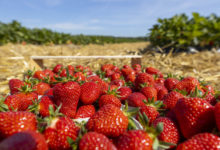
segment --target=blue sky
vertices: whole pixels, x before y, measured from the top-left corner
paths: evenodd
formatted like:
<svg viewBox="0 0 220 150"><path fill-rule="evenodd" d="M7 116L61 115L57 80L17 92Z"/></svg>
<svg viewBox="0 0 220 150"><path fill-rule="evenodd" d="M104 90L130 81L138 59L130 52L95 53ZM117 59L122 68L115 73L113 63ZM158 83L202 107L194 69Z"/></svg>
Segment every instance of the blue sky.
<svg viewBox="0 0 220 150"><path fill-rule="evenodd" d="M156 22L158 18L170 17L176 14L185 13L189 15L193 12L198 12L205 16L214 13L220 16L220 0L0 0L0 22L9 22L14 19L20 22L24 25L31 28L36 27L40 28L44 27L63 32L75 34L88 34L103 35L126 36L145 36L148 31Z"/></svg>

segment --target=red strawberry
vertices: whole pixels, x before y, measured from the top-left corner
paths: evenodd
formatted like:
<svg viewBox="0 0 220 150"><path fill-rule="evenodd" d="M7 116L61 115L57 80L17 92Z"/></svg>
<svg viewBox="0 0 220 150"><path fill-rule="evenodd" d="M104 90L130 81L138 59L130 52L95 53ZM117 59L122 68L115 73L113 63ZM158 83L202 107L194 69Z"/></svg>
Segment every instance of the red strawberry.
<svg viewBox="0 0 220 150"><path fill-rule="evenodd" d="M136 74L141 73L142 69L140 64L136 64L132 65L132 67L134 70Z"/></svg>
<svg viewBox="0 0 220 150"><path fill-rule="evenodd" d="M135 71L131 68L124 68L122 69L121 70L121 71L123 75L125 78L130 75L135 75Z"/></svg>
<svg viewBox="0 0 220 150"><path fill-rule="evenodd" d="M215 106L215 118L218 130L220 131L220 102L218 102Z"/></svg>
<svg viewBox="0 0 220 150"><path fill-rule="evenodd" d="M119 92L118 96L119 94L119 100L120 98L121 102L125 101L132 92L132 90L128 87L122 87L117 90Z"/></svg>
<svg viewBox="0 0 220 150"><path fill-rule="evenodd" d="M95 82L99 84L104 81L100 78L100 77L96 75L92 75L92 76L87 77L87 81L90 82Z"/></svg>
<svg viewBox="0 0 220 150"><path fill-rule="evenodd" d="M76 80L79 81L85 81L86 79L85 75L81 72L78 72L74 74L74 78L78 79Z"/></svg>
<svg viewBox="0 0 220 150"><path fill-rule="evenodd" d="M54 86L53 91L54 99L57 105L60 106L62 103L62 106L60 110L60 112L64 114L69 117L74 117L76 112L77 106L79 99L81 90L80 85L76 82L71 81L64 83L60 83Z"/></svg>
<svg viewBox="0 0 220 150"><path fill-rule="evenodd" d="M179 80L175 78L167 78L164 83L165 86L168 90L169 91L173 90L178 82L179 82Z"/></svg>
<svg viewBox="0 0 220 150"><path fill-rule="evenodd" d="M115 105L115 106L120 108L121 107L121 103L119 99L115 96L110 94L105 94L107 95L102 95L100 98L98 104L99 102L99 106L100 108L105 105L110 104Z"/></svg>
<svg viewBox="0 0 220 150"><path fill-rule="evenodd" d="M159 112L158 112L156 107L148 105L144 106L141 106L140 109L140 113L143 115L145 113L149 120L149 124L153 124L152 123L156 118L160 116ZM139 115L136 116L137 120L139 120Z"/></svg>
<svg viewBox="0 0 220 150"><path fill-rule="evenodd" d="M18 109L19 111L23 111L27 110L28 107L34 103L32 102L38 99L38 95L37 94L33 92L31 92L23 93L23 92L21 93L16 94L17 98L21 99L20 100L19 108Z"/></svg>
<svg viewBox="0 0 220 150"><path fill-rule="evenodd" d="M86 105L79 107L76 113L75 118L75 119L82 118L92 117L95 113L95 107L92 105Z"/></svg>
<svg viewBox="0 0 220 150"><path fill-rule="evenodd" d="M163 78L156 78L155 81L156 84L163 85L164 86L165 79Z"/></svg>
<svg viewBox="0 0 220 150"><path fill-rule="evenodd" d="M115 141L115 143L116 147L120 150L152 150L153 141L149 135L148 134L148 133L142 130L131 130L129 131L128 131L119 136Z"/></svg>
<svg viewBox="0 0 220 150"><path fill-rule="evenodd" d="M128 98L128 105L131 106L136 107L145 106L144 102L142 101L144 100L148 100L146 98L142 93L138 92L133 92L135 93L130 94Z"/></svg>
<svg viewBox="0 0 220 150"><path fill-rule="evenodd" d="M74 72L75 68L74 70L74 66L70 65L67 66L67 67L69 71Z"/></svg>
<svg viewBox="0 0 220 150"><path fill-rule="evenodd" d="M125 80L128 82L130 82L134 83L135 81L136 75L135 74L131 74L127 76L126 76Z"/></svg>
<svg viewBox="0 0 220 150"><path fill-rule="evenodd" d="M215 93L215 91L213 87L209 85L205 85L202 89L203 89L205 93L206 92L210 93L214 95Z"/></svg>
<svg viewBox="0 0 220 150"><path fill-rule="evenodd" d="M119 87L120 87L124 86L125 82L125 81L120 79L116 79L116 80L111 81L110 85L115 85Z"/></svg>
<svg viewBox="0 0 220 150"><path fill-rule="evenodd" d="M48 90L44 92L44 95L53 96L53 88L52 88L48 89Z"/></svg>
<svg viewBox="0 0 220 150"><path fill-rule="evenodd" d="M48 147L44 137L42 134L32 131L24 131L22 132L21 132L14 134L11 136L7 138L0 143L0 149L3 150L48 150Z"/></svg>
<svg viewBox="0 0 220 150"><path fill-rule="evenodd" d="M98 110L89 120L87 124L87 128L89 131L93 131L104 134L105 135L111 137L116 137L125 132L128 126L128 119L120 109L120 108L110 104L106 105L105 105Z"/></svg>
<svg viewBox="0 0 220 150"><path fill-rule="evenodd" d="M158 138L159 138L159 140L170 143L177 144L179 142L180 138L180 134L178 130L177 125L170 119L166 117L160 117L155 120L154 120L153 124L155 128L158 124L158 123L162 122L163 124L163 130L160 134Z"/></svg>
<svg viewBox="0 0 220 150"><path fill-rule="evenodd" d="M114 66L113 64L104 64L106 65L102 65L101 68L102 71L112 70Z"/></svg>
<svg viewBox="0 0 220 150"><path fill-rule="evenodd" d="M38 94L39 95L43 95L46 91L50 89L50 85L46 83L42 82L41 82L37 84L32 88L36 90L34 92Z"/></svg>
<svg viewBox="0 0 220 150"><path fill-rule="evenodd" d="M21 92L19 90L23 85L24 87L24 82L18 79L10 79L9 81L9 85L10 93L13 94Z"/></svg>
<svg viewBox="0 0 220 150"><path fill-rule="evenodd" d="M166 109L170 109L174 108L176 104L179 99L185 97L183 95L175 91L171 91L171 92L164 96L162 100L164 105L165 110Z"/></svg>
<svg viewBox="0 0 220 150"><path fill-rule="evenodd" d="M88 82L84 83L81 87L81 91L80 100L85 104L91 104L95 102L99 97L101 93L101 90L99 85L94 82Z"/></svg>
<svg viewBox="0 0 220 150"><path fill-rule="evenodd" d="M192 91L193 93L196 87L199 88L199 81L196 79L192 77L187 77L177 83L175 86L175 88L181 91L181 90L186 91L189 95Z"/></svg>
<svg viewBox="0 0 220 150"><path fill-rule="evenodd" d="M77 139L79 129L71 119L67 117L63 117L57 118L57 117L52 120L51 121L50 125L45 129L44 134L46 140L48 144L49 148L53 150L54 149L58 150L59 149L70 149L70 146L67 140L67 137L71 138L73 141Z"/></svg>
<svg viewBox="0 0 220 150"><path fill-rule="evenodd" d="M63 66L62 64L57 64L53 69L53 70L54 73L58 73L62 70Z"/></svg>
<svg viewBox="0 0 220 150"><path fill-rule="evenodd" d="M116 147L112 143L105 135L95 132L89 132L85 134L80 141L79 145L79 149L82 150L93 150L97 149L108 150L116 150Z"/></svg>
<svg viewBox="0 0 220 150"><path fill-rule="evenodd" d="M78 72L83 72L84 68L82 65L78 65L74 68L76 68L75 71Z"/></svg>
<svg viewBox="0 0 220 150"><path fill-rule="evenodd" d="M51 105L54 110L55 108L55 106L53 102L53 97L51 96L45 95L47 96L40 97L42 98L38 101L34 101L36 102L32 105L28 107L29 111L36 113L34 114L39 114L43 117L49 116L50 115L49 110L49 106Z"/></svg>
<svg viewBox="0 0 220 150"><path fill-rule="evenodd" d="M145 70L145 72L152 75L156 75L161 78L163 78L163 74L158 70L152 67L147 67Z"/></svg>
<svg viewBox="0 0 220 150"><path fill-rule="evenodd" d="M67 73L67 69L63 69L60 74L60 77L67 77ZM68 70L69 71L69 75L72 76L73 76L74 72L72 70Z"/></svg>
<svg viewBox="0 0 220 150"><path fill-rule="evenodd" d="M142 73L138 74L135 80L135 84L136 88L141 89L141 85L143 84L147 84L149 86L154 84L154 79L152 75L145 73Z"/></svg>
<svg viewBox="0 0 220 150"><path fill-rule="evenodd" d="M13 134L19 132L28 130L35 131L37 130L37 122L36 117L33 113L29 112L0 112L0 137L8 137Z"/></svg>
<svg viewBox="0 0 220 150"><path fill-rule="evenodd" d="M20 104L21 102L20 98L16 95L10 95L6 97L4 101L4 102L8 107L8 108L10 111L15 110L19 110L20 108Z"/></svg>
<svg viewBox="0 0 220 150"><path fill-rule="evenodd" d="M42 80L47 77L45 73L44 72L39 70L40 71L36 71L33 76L33 78L38 78L36 79Z"/></svg>
<svg viewBox="0 0 220 150"><path fill-rule="evenodd" d="M168 90L163 86L157 93L157 98L158 100L162 100L167 93L168 95Z"/></svg>
<svg viewBox="0 0 220 150"><path fill-rule="evenodd" d="M220 137L217 136L213 134L209 133L201 133L196 135L184 142L179 145L178 144L177 150L218 150L220 146Z"/></svg>
<svg viewBox="0 0 220 150"><path fill-rule="evenodd" d="M113 81L117 79L120 79L121 75L120 73L115 73L111 75L111 81Z"/></svg>
<svg viewBox="0 0 220 150"><path fill-rule="evenodd" d="M150 100L154 99L154 101L157 101L157 90L153 87L145 87L141 89L141 93L144 94L147 100L150 99Z"/></svg>
<svg viewBox="0 0 220 150"><path fill-rule="evenodd" d="M198 133L204 132L212 130L215 121L214 120L214 108L208 102L203 99L199 98L181 98L183 99L179 99L174 108L174 111L180 127L182 133L185 138L189 138Z"/></svg>

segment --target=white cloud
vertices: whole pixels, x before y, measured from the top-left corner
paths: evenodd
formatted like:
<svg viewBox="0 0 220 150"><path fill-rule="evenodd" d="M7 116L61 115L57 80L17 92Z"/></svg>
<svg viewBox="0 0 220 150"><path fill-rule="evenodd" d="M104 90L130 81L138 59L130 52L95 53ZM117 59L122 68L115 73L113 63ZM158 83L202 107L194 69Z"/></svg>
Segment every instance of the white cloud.
<svg viewBox="0 0 220 150"><path fill-rule="evenodd" d="M92 24L75 23L65 22L67 23L58 23L47 25L45 27L54 29L69 30L98 30L103 28L99 26L90 25Z"/></svg>

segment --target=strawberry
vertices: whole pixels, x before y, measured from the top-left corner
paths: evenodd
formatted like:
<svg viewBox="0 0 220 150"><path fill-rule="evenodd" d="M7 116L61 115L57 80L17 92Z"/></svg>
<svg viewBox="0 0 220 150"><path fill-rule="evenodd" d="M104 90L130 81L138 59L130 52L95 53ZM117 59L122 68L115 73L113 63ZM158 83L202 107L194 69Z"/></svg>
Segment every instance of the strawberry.
<svg viewBox="0 0 220 150"><path fill-rule="evenodd" d="M119 87L120 87L124 86L125 82L125 81L120 79L116 79L116 80L111 81L110 85L115 85Z"/></svg>
<svg viewBox="0 0 220 150"><path fill-rule="evenodd" d="M69 71L74 72L75 68L74 70L74 66L70 65L67 66L67 67Z"/></svg>
<svg viewBox="0 0 220 150"><path fill-rule="evenodd" d="M9 86L10 92L12 95L16 93L17 93L21 92L19 90L23 85L24 87L24 82L18 79L10 79L9 82Z"/></svg>
<svg viewBox="0 0 220 150"><path fill-rule="evenodd" d="M20 103L18 109L19 111L23 111L27 110L28 107L34 103L32 102L38 99L38 95L32 91L32 89L26 85L24 87L23 85L21 92L14 95L16 95L16 97L20 100L16 100L21 102Z"/></svg>
<svg viewBox="0 0 220 150"><path fill-rule="evenodd" d="M163 78L156 78L155 80L155 84L163 85L164 86L165 79Z"/></svg>
<svg viewBox="0 0 220 150"><path fill-rule="evenodd" d="M16 95L10 95L6 97L4 101L4 105L5 103L10 111L15 110L19 110L20 109L20 105L21 101L19 97Z"/></svg>
<svg viewBox="0 0 220 150"><path fill-rule="evenodd" d="M177 83L175 86L175 89L177 89L181 91L185 91L189 94L193 92L194 92L194 91L197 86L198 89L200 85L198 80L192 77L187 77Z"/></svg>
<svg viewBox="0 0 220 150"><path fill-rule="evenodd" d="M161 78L163 78L163 74L158 70L152 67L147 67L145 70L145 72L152 75L156 75Z"/></svg>
<svg viewBox="0 0 220 150"><path fill-rule="evenodd" d="M179 142L180 138L180 134L178 130L177 125L170 119L166 117L161 117L157 118L157 119L153 121L153 125L155 128L158 124L158 123L162 122L163 124L163 130L158 137L159 139L159 140L170 143L177 144Z"/></svg>
<svg viewBox="0 0 220 150"><path fill-rule="evenodd" d="M158 112L156 107L148 105L144 106L141 106L140 109L140 113L143 115L145 113L149 120L149 124L151 125L154 120L158 117L160 116L159 112ZM137 120L139 120L139 115L136 116Z"/></svg>
<svg viewBox="0 0 220 150"><path fill-rule="evenodd" d="M134 70L136 74L141 73L142 69L140 64L133 64L132 67Z"/></svg>
<svg viewBox="0 0 220 150"><path fill-rule="evenodd" d="M34 131L24 131L22 132L21 132L14 134L11 136L7 138L0 143L0 149L3 150L48 150L48 148L47 144L43 135Z"/></svg>
<svg viewBox="0 0 220 150"><path fill-rule="evenodd" d="M121 74L119 73L113 73L111 76L111 81L113 81L117 79L120 79L121 78Z"/></svg>
<svg viewBox="0 0 220 150"><path fill-rule="evenodd" d="M33 76L33 78L38 78L36 79L42 80L46 78L47 77L45 73L42 71L39 70L35 72Z"/></svg>
<svg viewBox="0 0 220 150"><path fill-rule="evenodd" d="M215 106L215 118L217 127L220 132L220 102L218 102Z"/></svg>
<svg viewBox="0 0 220 150"><path fill-rule="evenodd" d="M220 137L217 136L213 134L209 133L201 133L196 135L184 142L179 145L178 144L177 150L218 150L220 146Z"/></svg>
<svg viewBox="0 0 220 150"><path fill-rule="evenodd" d="M99 97L101 93L101 89L99 85L94 82L88 82L84 83L81 87L81 92L80 99L82 103L83 101L83 104L91 104L95 102Z"/></svg>
<svg viewBox="0 0 220 150"><path fill-rule="evenodd" d="M79 81L85 81L86 79L85 75L81 72L78 72L74 74L74 78L78 79L76 80Z"/></svg>
<svg viewBox="0 0 220 150"><path fill-rule="evenodd" d="M98 104L99 102L99 106L100 108L105 105L110 104L115 105L115 106L120 108L121 107L121 103L119 99L115 96L111 94L105 94L107 95L102 95L100 98Z"/></svg>
<svg viewBox="0 0 220 150"><path fill-rule="evenodd" d="M63 69L60 74L60 77L67 77L67 73L67 69ZM69 75L72 76L73 76L74 72L72 70L68 70L69 71Z"/></svg>
<svg viewBox="0 0 220 150"><path fill-rule="evenodd" d="M121 69L122 74L125 78L129 75L135 75L135 72L132 68L128 67L130 68L125 68Z"/></svg>
<svg viewBox="0 0 220 150"><path fill-rule="evenodd" d="M74 118L76 119L80 118L84 118L91 117L95 114L95 107L92 105L86 105L79 107Z"/></svg>
<svg viewBox="0 0 220 150"><path fill-rule="evenodd" d="M53 69L53 70L54 73L58 73L62 70L63 66L62 64L57 64Z"/></svg>
<svg viewBox="0 0 220 150"><path fill-rule="evenodd" d="M119 136L115 141L115 143L116 147L120 150L152 150L153 141L149 135L148 134L148 133L142 130L131 130L129 131L128 131Z"/></svg>
<svg viewBox="0 0 220 150"><path fill-rule="evenodd" d="M53 88L48 89L47 91L45 91L43 95L46 95L53 96Z"/></svg>
<svg viewBox="0 0 220 150"><path fill-rule="evenodd" d="M37 130L37 122L36 117L33 113L29 112L0 112L0 137L8 137L13 134L19 132L28 130L35 131Z"/></svg>
<svg viewBox="0 0 220 150"><path fill-rule="evenodd" d="M36 102L32 105L28 107L29 111L36 113L34 114L39 114L43 117L49 116L50 115L49 112L49 106L52 106L53 109L55 109L55 106L53 102L53 97L51 96L45 95L47 96L40 97L42 98L38 101L34 101Z"/></svg>
<svg viewBox="0 0 220 150"><path fill-rule="evenodd" d="M104 64L106 65L102 65L101 68L102 71L112 70L114 66L113 64Z"/></svg>
<svg viewBox="0 0 220 150"><path fill-rule="evenodd" d="M80 85L76 82L71 81L64 83L60 83L54 86L53 91L54 99L56 104L59 106L62 104L62 106L60 110L60 112L64 114L69 117L74 117L76 112L77 107L80 95L81 90Z"/></svg>
<svg viewBox="0 0 220 150"><path fill-rule="evenodd" d="M163 86L157 93L157 98L158 100L162 100L165 95L168 94L168 90Z"/></svg>
<svg viewBox="0 0 220 150"><path fill-rule="evenodd" d="M84 68L82 65L78 65L75 67L75 71L78 72L83 72Z"/></svg>
<svg viewBox="0 0 220 150"><path fill-rule="evenodd" d="M175 91L171 91L171 92L164 96L162 100L164 105L165 110L166 109L170 109L174 108L176 104L179 99L185 97L183 95Z"/></svg>
<svg viewBox="0 0 220 150"><path fill-rule="evenodd" d="M105 77L110 78L114 73L114 71L110 70L106 70L105 73Z"/></svg>
<svg viewBox="0 0 220 150"><path fill-rule="evenodd" d="M67 140L68 137L72 139L73 141L76 140L76 139L78 135L79 129L71 119L67 117L56 117L52 119L48 125L48 126L43 133L46 140L50 149L52 150L55 149L70 149L70 146Z"/></svg>
<svg viewBox="0 0 220 150"><path fill-rule="evenodd" d="M125 101L132 92L132 90L128 87L122 87L117 90L118 92L119 98L121 101L121 102Z"/></svg>
<svg viewBox="0 0 220 150"><path fill-rule="evenodd" d="M126 76L125 80L127 81L125 82L130 82L134 83L136 78L136 75L134 74L128 74L130 75Z"/></svg>
<svg viewBox="0 0 220 150"><path fill-rule="evenodd" d="M104 81L100 78L100 77L96 75L94 75L87 77L86 81L87 80L89 82L95 82L99 84Z"/></svg>
<svg viewBox="0 0 220 150"><path fill-rule="evenodd" d="M39 95L44 95L45 92L50 89L50 85L46 83L42 82L39 83L33 86L33 89L35 89L35 91L33 91Z"/></svg>
<svg viewBox="0 0 220 150"><path fill-rule="evenodd" d="M128 98L128 105L131 106L136 107L145 106L144 102L143 101L143 100L147 100L147 99L142 93L138 92L133 92L135 93L130 94Z"/></svg>
<svg viewBox="0 0 220 150"><path fill-rule="evenodd" d="M153 87L145 87L141 89L141 92L144 96L145 94L146 99L149 100L147 99L152 99L153 97L154 101L157 101L157 90Z"/></svg>
<svg viewBox="0 0 220 150"><path fill-rule="evenodd" d="M173 90L178 82L179 82L179 80L175 78L167 78L164 83L165 86L168 90L169 91Z"/></svg>
<svg viewBox="0 0 220 150"><path fill-rule="evenodd" d="M80 141L79 145L79 149L82 150L93 150L97 149L108 150L117 150L113 143L104 135L96 132L89 132L85 134Z"/></svg>
<svg viewBox="0 0 220 150"><path fill-rule="evenodd" d="M174 108L175 115L177 119L182 133L185 138L189 138L198 133L204 132L212 130L215 121L214 118L214 110L213 106L203 99L194 97L196 98L183 98L179 99Z"/></svg>
<svg viewBox="0 0 220 150"><path fill-rule="evenodd" d="M105 135L111 137L116 137L125 132L128 126L128 119L120 109L120 108L110 104L106 105L105 105L98 110L89 120L87 124L87 128L89 131L93 131L104 134Z"/></svg>
<svg viewBox="0 0 220 150"><path fill-rule="evenodd" d="M145 73L141 73L139 74L138 74L135 80L135 85L137 89L141 89L141 85L143 84L147 84L147 86L153 85L154 83L154 79L152 75Z"/></svg>

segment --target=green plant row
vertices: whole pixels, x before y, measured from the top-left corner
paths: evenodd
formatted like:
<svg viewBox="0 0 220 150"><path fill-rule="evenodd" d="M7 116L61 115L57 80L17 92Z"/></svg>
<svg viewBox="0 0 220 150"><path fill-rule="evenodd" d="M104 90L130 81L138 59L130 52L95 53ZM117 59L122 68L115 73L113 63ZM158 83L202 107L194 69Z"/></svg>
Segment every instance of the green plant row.
<svg viewBox="0 0 220 150"><path fill-rule="evenodd" d="M184 14L176 15L171 18L159 19L158 18L158 23L153 26L150 30L149 37L149 39L154 46L159 46L165 49L166 50L170 50L172 47L176 50L185 50L189 47L191 46L196 48L199 50L206 48L219 47L220 45L220 17L219 17L214 14L209 15L211 16L206 17L202 16L197 13L192 13L192 17L191 18Z"/></svg>
<svg viewBox="0 0 220 150"><path fill-rule="evenodd" d="M24 42L34 44L64 44L71 43L79 45L83 45L92 43L95 44L115 43L130 42L146 41L146 37L123 37L103 36L94 36L78 35L74 35L63 33L55 32L51 30L43 28L44 29L33 28L35 29L30 29L23 26L18 22L16 21L12 21L12 22L7 24L5 23L1 23L0 21L0 45L8 43L19 43Z"/></svg>

